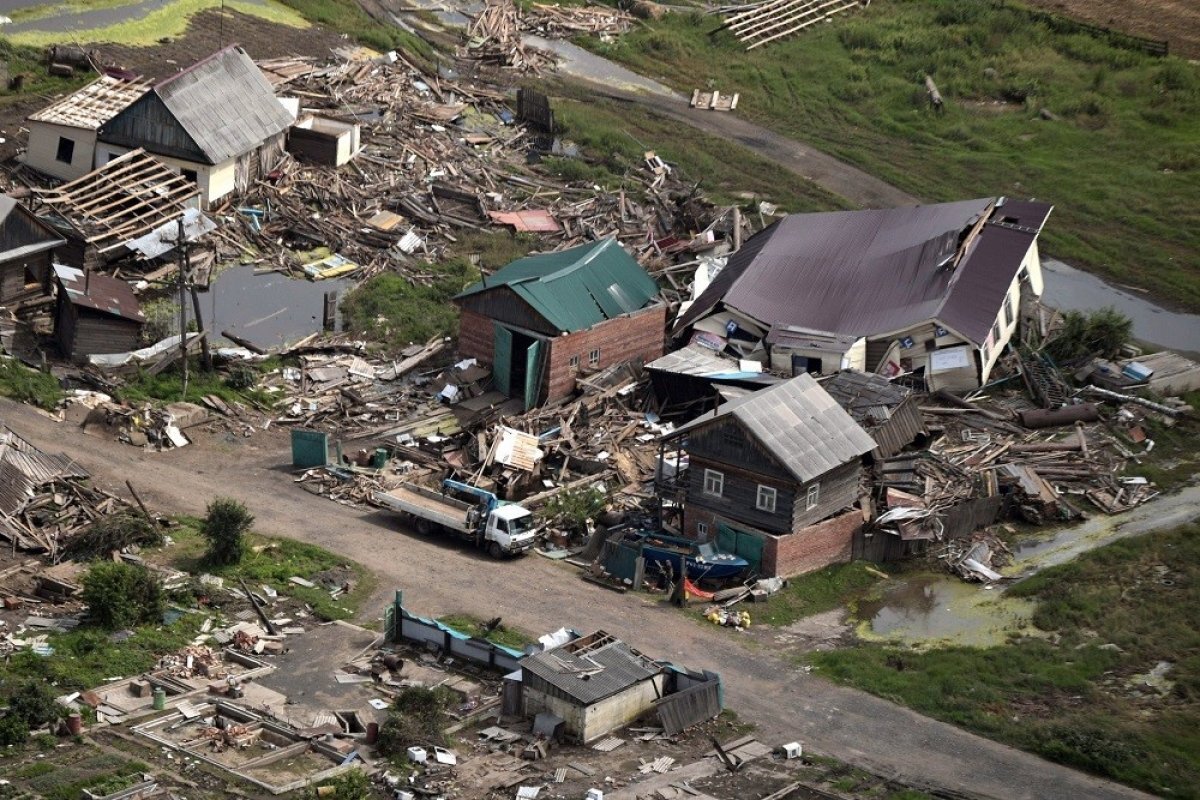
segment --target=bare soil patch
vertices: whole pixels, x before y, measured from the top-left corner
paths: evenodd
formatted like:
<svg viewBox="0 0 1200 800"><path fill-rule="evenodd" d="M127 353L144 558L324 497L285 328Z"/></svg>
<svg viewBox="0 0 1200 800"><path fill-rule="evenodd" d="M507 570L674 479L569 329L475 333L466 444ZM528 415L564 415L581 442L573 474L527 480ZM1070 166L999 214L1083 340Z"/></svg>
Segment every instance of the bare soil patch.
<svg viewBox="0 0 1200 800"><path fill-rule="evenodd" d="M1097 25L1140 36L1168 41L1171 54L1191 59L1200 58L1200 4L1193 0L1028 0L1030 5Z"/></svg>

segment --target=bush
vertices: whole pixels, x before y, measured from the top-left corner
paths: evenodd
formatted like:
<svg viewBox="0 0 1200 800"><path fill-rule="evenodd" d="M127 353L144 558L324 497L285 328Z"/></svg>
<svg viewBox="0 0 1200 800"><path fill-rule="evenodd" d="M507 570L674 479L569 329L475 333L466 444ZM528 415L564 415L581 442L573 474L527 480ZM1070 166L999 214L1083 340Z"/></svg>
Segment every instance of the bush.
<svg viewBox="0 0 1200 800"><path fill-rule="evenodd" d="M120 551L130 546L149 547L161 545L164 540L161 531L144 517L136 514L123 513L103 517L93 523L81 534L71 541L65 551L67 557L77 559L105 557L114 551Z"/></svg>
<svg viewBox="0 0 1200 800"><path fill-rule="evenodd" d="M306 799L313 800L320 798L324 800L369 800L374 796L369 778L361 769L353 768L334 777L321 781L314 786L309 786L304 795ZM321 787L334 787L333 793L322 795L317 790Z"/></svg>
<svg viewBox="0 0 1200 800"><path fill-rule="evenodd" d="M9 698L9 715L22 720L29 729L34 729L53 722L61 718L64 710L44 683L31 681L18 688Z"/></svg>
<svg viewBox="0 0 1200 800"><path fill-rule="evenodd" d="M27 741L29 734L28 725L19 717L12 714L0 718L0 747L4 747L22 744Z"/></svg>
<svg viewBox="0 0 1200 800"><path fill-rule="evenodd" d="M216 565L231 565L240 562L245 552L245 537L253 523L254 519L243 504L230 498L216 498L207 506L207 513L202 525L201 531L208 541L205 559L210 563Z"/></svg>
<svg viewBox="0 0 1200 800"><path fill-rule="evenodd" d="M419 744L445 745L445 728L450 720L445 711L455 696L452 690L442 687L431 689L423 687L407 687L398 695L379 733L378 746L380 752L388 756L402 755L408 747Z"/></svg>
<svg viewBox="0 0 1200 800"><path fill-rule="evenodd" d="M1132 335L1132 320L1111 306L1086 313L1076 311L1068 311L1063 314L1064 325L1060 332L1046 347L1050 355L1059 361L1067 361L1091 355L1112 359Z"/></svg>
<svg viewBox="0 0 1200 800"><path fill-rule="evenodd" d="M135 627L142 624L160 621L165 605L161 586L155 576L143 566L123 563L103 562L94 564L83 578L83 600L88 605L90 621L108 630Z"/></svg>
<svg viewBox="0 0 1200 800"><path fill-rule="evenodd" d="M561 493L548 501L542 513L545 518L556 519L568 530L574 533L585 532L587 520L593 519L606 508L606 496L604 492L594 487L590 487Z"/></svg>

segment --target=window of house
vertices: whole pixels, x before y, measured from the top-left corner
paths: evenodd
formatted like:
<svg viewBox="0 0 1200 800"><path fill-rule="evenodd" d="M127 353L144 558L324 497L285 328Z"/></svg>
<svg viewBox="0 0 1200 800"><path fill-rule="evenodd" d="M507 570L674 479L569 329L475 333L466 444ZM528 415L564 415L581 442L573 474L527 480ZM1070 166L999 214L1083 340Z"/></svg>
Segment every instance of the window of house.
<svg viewBox="0 0 1200 800"><path fill-rule="evenodd" d="M75 145L75 143L72 139L65 137L59 137L56 153L56 160L60 162L68 164L72 163Z"/></svg>
<svg viewBox="0 0 1200 800"><path fill-rule="evenodd" d="M198 175L197 171L193 170L184 169L180 171L182 175L185 179L194 184L198 184Z"/></svg>
<svg viewBox="0 0 1200 800"><path fill-rule="evenodd" d="M1012 326L1014 319L1014 314L1011 294L1005 297L1004 314L1005 322L1006 326Z"/></svg>
<svg viewBox="0 0 1200 800"><path fill-rule="evenodd" d="M998 320L997 322L993 324L991 332L993 345L1000 346L1001 332Z"/></svg>
<svg viewBox="0 0 1200 800"><path fill-rule="evenodd" d="M704 522L698 522L696 525L696 533L698 538L706 538L708 534L708 524Z"/></svg>
<svg viewBox="0 0 1200 800"><path fill-rule="evenodd" d="M600 361L600 350L601 349L597 348L590 351L589 356L589 366L595 367L599 365Z"/></svg>
<svg viewBox="0 0 1200 800"><path fill-rule="evenodd" d="M774 513L776 509L777 492L775 488L759 484L757 488L756 509L770 513Z"/></svg>
<svg viewBox="0 0 1200 800"><path fill-rule="evenodd" d="M581 360L581 355L575 355L570 357L569 362L569 368L572 370L578 370L580 366Z"/></svg>
<svg viewBox="0 0 1200 800"><path fill-rule="evenodd" d="M24 289L29 290L39 287L42 282L39 278L27 264L24 268Z"/></svg>
<svg viewBox="0 0 1200 800"><path fill-rule="evenodd" d="M815 483L808 487L806 495L806 510L811 510L816 507L819 503L820 487L819 483Z"/></svg>
<svg viewBox="0 0 1200 800"><path fill-rule="evenodd" d="M723 494L724 474L718 471L705 468L704 473L703 494L715 497L721 497Z"/></svg>

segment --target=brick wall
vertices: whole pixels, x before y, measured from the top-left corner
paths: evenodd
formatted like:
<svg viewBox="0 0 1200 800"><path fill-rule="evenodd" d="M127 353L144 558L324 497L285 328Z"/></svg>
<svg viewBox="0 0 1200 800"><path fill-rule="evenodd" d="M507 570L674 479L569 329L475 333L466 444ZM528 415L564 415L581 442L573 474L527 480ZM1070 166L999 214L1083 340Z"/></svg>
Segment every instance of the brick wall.
<svg viewBox="0 0 1200 800"><path fill-rule="evenodd" d="M660 304L627 315L604 321L588 329L556 337L551 341L550 360L546 384L542 387L548 401L571 395L575 388L575 373L569 364L572 356L579 356L581 369L586 372L593 372L633 358L640 358L646 363L664 354L666 307ZM589 353L597 347L600 351L599 364L594 366L589 363Z"/></svg>
<svg viewBox="0 0 1200 800"><path fill-rule="evenodd" d="M460 309L460 325L458 347L458 353L463 358L475 358L482 363L491 364L494 352L494 325L491 319L468 309Z"/></svg>
<svg viewBox="0 0 1200 800"><path fill-rule="evenodd" d="M715 513L693 504L686 505L684 516L684 522L682 531L686 537L701 541L716 541L719 519ZM697 529L699 523L707 526L707 533L701 534Z"/></svg>
<svg viewBox="0 0 1200 800"><path fill-rule="evenodd" d="M853 538L863 526L862 512L858 509L852 509L842 514L806 527L792 534L776 537L768 537L763 553L762 573L767 576L789 577L804 574L832 564L851 561Z"/></svg>

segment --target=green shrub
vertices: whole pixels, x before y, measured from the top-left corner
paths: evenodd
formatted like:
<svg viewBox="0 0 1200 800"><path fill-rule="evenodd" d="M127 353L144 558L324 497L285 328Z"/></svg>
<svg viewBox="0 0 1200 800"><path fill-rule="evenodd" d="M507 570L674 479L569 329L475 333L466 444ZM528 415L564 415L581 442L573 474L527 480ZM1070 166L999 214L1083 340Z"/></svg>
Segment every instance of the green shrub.
<svg viewBox="0 0 1200 800"><path fill-rule="evenodd" d="M29 728L23 719L15 715L10 714L0 717L0 746L6 747L23 744L28 740Z"/></svg>
<svg viewBox="0 0 1200 800"><path fill-rule="evenodd" d="M93 565L83 577L83 600L88 605L90 621L103 628L110 630L134 627L141 624L160 621L165 605L161 586L155 576L143 566L125 563L101 562Z"/></svg>
<svg viewBox="0 0 1200 800"><path fill-rule="evenodd" d="M114 551L119 551L129 546L150 547L161 545L164 540L161 531L143 516L129 513L122 513L107 516L95 521L69 543L64 553L67 557L75 559L87 559L107 556Z"/></svg>
<svg viewBox="0 0 1200 800"><path fill-rule="evenodd" d="M34 729L53 722L62 717L64 708L59 704L45 683L36 681L29 681L20 686L8 699L10 716L14 716L24 721L28 728Z"/></svg>
<svg viewBox="0 0 1200 800"><path fill-rule="evenodd" d="M305 792L304 797L309 800L315 800L319 797L323 800L368 800L375 796L372 789L370 778L360 769L354 768L335 776L321 781L315 785L308 787ZM319 787L334 787L333 794L319 794Z"/></svg>
<svg viewBox="0 0 1200 800"><path fill-rule="evenodd" d="M1068 311L1063 314L1063 327L1057 336L1046 347L1047 352L1058 361L1067 361L1091 355L1112 359L1132 335L1132 320L1111 306L1090 312Z"/></svg>
<svg viewBox="0 0 1200 800"><path fill-rule="evenodd" d="M407 687L398 695L379 733L378 746L381 753L388 756L397 756L403 754L407 747L417 744L443 745L446 741L445 729L449 722L446 710L453 701L455 696L452 690L442 687L431 689L424 687Z"/></svg>
<svg viewBox="0 0 1200 800"><path fill-rule="evenodd" d="M245 537L253 524L254 518L242 503L230 498L217 498L208 504L206 516L202 524L201 531L208 541L205 560L215 565L230 565L240 562L245 552Z"/></svg>
<svg viewBox="0 0 1200 800"><path fill-rule="evenodd" d="M590 487L560 493L548 501L541 513L545 518L558 520L567 530L578 533L586 531L586 522L602 512L607 504L606 494L597 488Z"/></svg>

